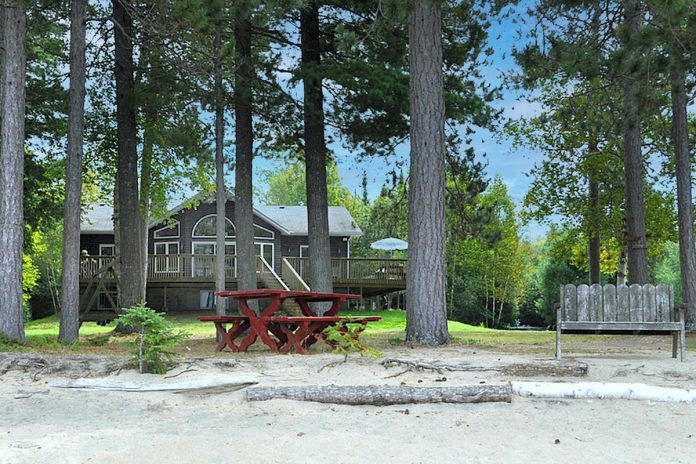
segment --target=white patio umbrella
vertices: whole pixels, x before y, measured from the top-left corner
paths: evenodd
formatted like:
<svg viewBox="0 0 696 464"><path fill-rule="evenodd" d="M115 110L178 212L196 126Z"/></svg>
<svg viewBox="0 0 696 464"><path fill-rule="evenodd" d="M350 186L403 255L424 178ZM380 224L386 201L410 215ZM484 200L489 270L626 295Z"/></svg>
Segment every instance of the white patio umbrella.
<svg viewBox="0 0 696 464"><path fill-rule="evenodd" d="M408 244L407 242L397 238L390 237L373 242L370 246L372 249L385 250L392 252L395 250L404 250L408 249Z"/></svg>

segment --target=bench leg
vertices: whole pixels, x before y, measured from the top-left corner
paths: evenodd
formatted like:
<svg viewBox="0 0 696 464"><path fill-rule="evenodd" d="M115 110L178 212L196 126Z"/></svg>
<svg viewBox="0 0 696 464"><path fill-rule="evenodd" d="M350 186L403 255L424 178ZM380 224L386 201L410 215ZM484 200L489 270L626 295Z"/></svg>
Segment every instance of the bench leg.
<svg viewBox="0 0 696 464"><path fill-rule="evenodd" d="M560 306L556 308L557 315L556 336L556 359L560 361L562 357L561 344L561 335L562 331L561 326L561 310Z"/></svg>
<svg viewBox="0 0 696 464"><path fill-rule="evenodd" d="M680 334L680 332L672 332L672 339L673 337L672 344L672 358L677 358L677 353Z"/></svg>
<svg viewBox="0 0 696 464"><path fill-rule="evenodd" d="M686 343L685 330L685 311L683 306L680 310L680 326L681 324L680 333L680 349L681 361L684 362L685 360L685 347Z"/></svg>

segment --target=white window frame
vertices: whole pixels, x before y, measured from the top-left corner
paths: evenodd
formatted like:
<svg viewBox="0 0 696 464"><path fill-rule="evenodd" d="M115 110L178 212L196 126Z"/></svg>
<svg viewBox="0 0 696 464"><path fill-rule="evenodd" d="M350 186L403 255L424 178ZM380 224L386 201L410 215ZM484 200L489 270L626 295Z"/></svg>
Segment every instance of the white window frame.
<svg viewBox="0 0 696 464"><path fill-rule="evenodd" d="M157 229L153 233L153 239L173 239L180 238L180 221L176 220L174 222L166 225ZM162 236L158 236L158 233L164 230L172 229L176 228L177 232L176 235Z"/></svg>
<svg viewBox="0 0 696 464"><path fill-rule="evenodd" d="M115 256L115 244L99 244L99 255L102 256ZM106 248L110 248L112 250L112 254L110 255L104 255L103 251L102 250Z"/></svg>
<svg viewBox="0 0 696 464"><path fill-rule="evenodd" d="M212 241L192 241L191 246L191 254L196 255L195 251L194 249L195 245L213 245L213 253L208 256L215 256L216 252L216 242ZM196 261L196 257L192 255L191 272L193 277L197 276L196 275L195 265ZM235 248L235 256L236 254L236 241L226 241L225 244L226 246L233 245ZM234 265L234 276L237 277L237 263L235 258Z"/></svg>
<svg viewBox="0 0 696 464"><path fill-rule="evenodd" d="M271 262L267 261L269 265L272 269L275 269L274 265L275 259L275 250L274 243L272 242L254 242L254 246L259 245L260 247L260 252L259 256L263 257L264 255L263 250L264 252L264 247L270 247L271 249Z"/></svg>
<svg viewBox="0 0 696 464"><path fill-rule="evenodd" d="M255 223L253 224L254 228L258 228L265 231L270 233L272 237L266 237L256 236L256 233L254 233L254 238L258 240L274 240L275 238L275 232L269 229Z"/></svg>
<svg viewBox="0 0 696 464"><path fill-rule="evenodd" d="M299 257L302 258L308 258L309 256L309 245L299 245ZM304 270L305 264L304 260L301 259L299 262L301 268L297 269L297 270L304 279L305 274ZM303 252L304 249L307 253L306 256Z"/></svg>
<svg viewBox="0 0 696 464"><path fill-rule="evenodd" d="M110 256L112 261L115 260L115 244L99 244L99 256ZM104 267L107 263L109 258L99 258L99 267ZM110 248L112 251L111 255L104 255L102 250L106 248Z"/></svg>
<svg viewBox="0 0 696 464"><path fill-rule="evenodd" d="M157 246L165 246L166 251L163 255L174 255L170 258L168 257L163 260L155 260L155 273L178 273L180 268L179 263L179 255L181 250L179 241L169 241L167 242L158 242L154 243L154 248L153 250L155 255L161 255L157 253ZM177 253L170 253L169 249L171 245L177 245ZM158 264L165 263L163 268Z"/></svg>
<svg viewBox="0 0 696 464"><path fill-rule="evenodd" d="M207 235L203 236L195 235L196 229L201 222L206 219L212 217L216 218L216 214L209 214L199 219L194 225L192 229L191 234L192 239L206 239L215 238L215 235ZM229 218L225 217L226 222L231 225L235 233L235 235L224 237L227 239L232 238L236 238L236 228L232 222Z"/></svg>

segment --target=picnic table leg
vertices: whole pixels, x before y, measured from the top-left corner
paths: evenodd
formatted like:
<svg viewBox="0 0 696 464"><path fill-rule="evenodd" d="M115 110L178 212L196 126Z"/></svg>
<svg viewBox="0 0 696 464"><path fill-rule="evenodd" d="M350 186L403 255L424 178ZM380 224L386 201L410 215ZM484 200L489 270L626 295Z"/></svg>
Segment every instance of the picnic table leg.
<svg viewBox="0 0 696 464"><path fill-rule="evenodd" d="M217 332L220 337L220 340L215 349L216 353L222 351L226 346L230 346L231 341L230 340L230 334L227 332L225 324L217 321L215 321L214 324Z"/></svg>
<svg viewBox="0 0 696 464"><path fill-rule="evenodd" d="M221 340L216 347L216 351L218 352L222 351L225 347L229 347L231 351L238 353L239 349L234 342L234 339L244 332L248 326L248 321L236 320L233 323L229 330L226 329L225 323L215 322L216 329L221 338Z"/></svg>
<svg viewBox="0 0 696 464"><path fill-rule="evenodd" d="M245 352L251 344L255 342L258 336L268 346L274 351L278 351L278 343L268 335L269 330L268 326L262 318L257 315L254 311L250 309L245 299L239 298L240 311L249 318L250 329L250 333L241 343L239 349ZM270 305L261 312L262 317L268 317L277 311L283 301L278 297L273 297Z"/></svg>

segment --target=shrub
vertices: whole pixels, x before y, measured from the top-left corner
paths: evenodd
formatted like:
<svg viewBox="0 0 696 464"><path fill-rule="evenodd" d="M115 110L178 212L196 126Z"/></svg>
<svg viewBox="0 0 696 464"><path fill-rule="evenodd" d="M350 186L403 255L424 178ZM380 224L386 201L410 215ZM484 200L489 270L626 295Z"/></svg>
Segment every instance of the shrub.
<svg viewBox="0 0 696 464"><path fill-rule="evenodd" d="M382 356L381 352L368 346L360 340L360 334L365 328L359 324L344 324L336 326L330 326L323 330L327 338L333 348L334 353L343 354L344 358L343 363L347 360L349 353L356 352L362 356L366 355L371 356Z"/></svg>
<svg viewBox="0 0 696 464"><path fill-rule="evenodd" d="M162 313L158 313L142 304L125 309L124 314L117 318L116 322L132 328L137 337L133 342L133 358L138 364L140 373L146 372L160 374L166 373L169 367L171 367L176 353L170 350L190 336L187 332L174 330L174 324L164 318Z"/></svg>

